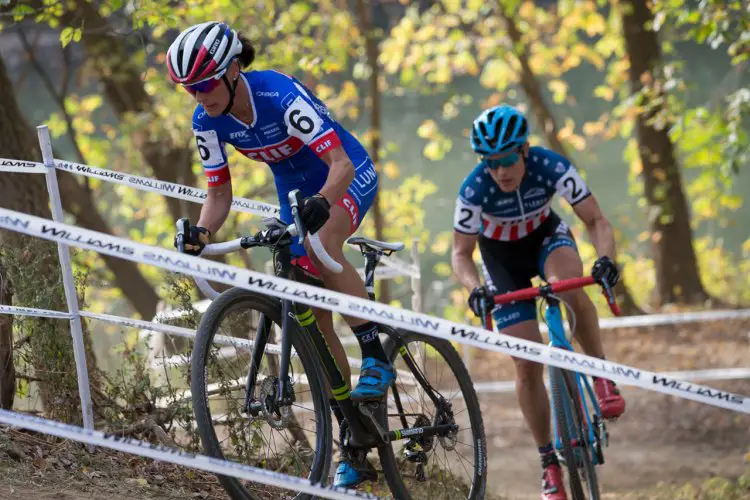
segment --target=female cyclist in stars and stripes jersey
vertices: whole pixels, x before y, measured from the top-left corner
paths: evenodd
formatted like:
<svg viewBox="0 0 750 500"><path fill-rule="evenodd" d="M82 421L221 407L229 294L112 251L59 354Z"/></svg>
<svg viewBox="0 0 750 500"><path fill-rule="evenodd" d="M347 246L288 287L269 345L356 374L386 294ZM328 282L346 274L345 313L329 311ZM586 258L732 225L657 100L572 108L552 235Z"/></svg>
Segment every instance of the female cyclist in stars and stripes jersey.
<svg viewBox="0 0 750 500"><path fill-rule="evenodd" d="M599 256L592 270L593 277L606 281L613 288L620 276L614 263L615 243L612 228L600 209L596 200L576 170L565 157L542 147L530 147L527 141L529 131L526 117L515 108L505 105L486 110L474 121L471 133L472 148L482 159L466 178L459 191L455 207L452 265L456 278L470 290L469 306L480 318L482 310L492 310L498 330L524 339L541 342L534 299L495 307L491 297L497 294L532 287L531 278L538 275L550 282L581 276L583 269L573 236L567 225L551 208L551 200L556 192L572 205L574 212L584 223ZM566 500L561 469L551 443L549 402L543 379L543 365L515 357L517 397L528 426L539 448L543 472L542 500ZM560 294L574 311L578 326L575 332L585 354L604 359L596 310L582 289ZM612 381L595 378L594 387L603 418L616 418L625 411L625 402ZM472 256L478 242L486 285L481 284Z"/></svg>
<svg viewBox="0 0 750 500"><path fill-rule="evenodd" d="M304 197L300 216L311 234L318 233L327 252L345 268L341 274L333 273L320 263L308 246L296 245L292 248L298 268L321 278L329 289L364 298L368 297L363 281L353 266L346 261L342 249L344 242L359 226L377 192L378 180L373 163L362 145L330 115L325 105L295 78L274 70L242 71L254 61L255 52L248 40L222 22L208 22L190 27L181 33L170 46L166 59L170 77L195 98L197 105L193 114L193 128L197 147L208 181L208 194L197 225L190 228L185 251L198 254L227 219L232 198L232 182L225 148L227 144L251 159L268 164L273 174L281 209L281 220L288 224L293 222L287 194L298 188ZM362 366L358 385L350 394L355 401L381 399L396 375L379 341L377 324L347 315L346 320L356 335L362 350ZM331 311L314 309L316 318L337 361L349 381L350 371L344 348L334 332ZM343 458L336 473L335 485L352 487L364 479L364 474ZM343 416L332 398L332 408L340 422Z"/></svg>

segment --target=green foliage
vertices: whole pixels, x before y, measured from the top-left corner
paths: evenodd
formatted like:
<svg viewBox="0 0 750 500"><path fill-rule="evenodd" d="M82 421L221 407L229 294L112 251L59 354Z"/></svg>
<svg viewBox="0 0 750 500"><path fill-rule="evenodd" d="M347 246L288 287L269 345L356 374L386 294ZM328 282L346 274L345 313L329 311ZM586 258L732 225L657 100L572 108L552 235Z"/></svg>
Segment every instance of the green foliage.
<svg viewBox="0 0 750 500"><path fill-rule="evenodd" d="M683 485L670 485L662 484L647 493L648 496L641 497L651 500L739 500L747 498L750 493L750 477L747 473L736 479L730 479L722 477L714 477L698 484L690 483ZM626 499L635 498L631 495L626 495Z"/></svg>
<svg viewBox="0 0 750 500"><path fill-rule="evenodd" d="M67 46L72 41L76 42L80 42L82 34L82 28L65 27L60 34L60 40L63 48Z"/></svg>
<svg viewBox="0 0 750 500"><path fill-rule="evenodd" d="M80 423L81 416L72 339L68 322L47 318L26 317L14 322L14 363L17 372L36 379L33 394L38 394L46 412L51 417L67 422ZM0 252L0 265L7 273L6 277L11 283L14 305L43 309L62 311L67 310L61 276L57 263L58 259L56 245L47 241L23 237L21 249L7 244ZM17 394L20 398L31 396L32 390L28 383L19 385ZM47 271L40 275L40 270Z"/></svg>
<svg viewBox="0 0 750 500"><path fill-rule="evenodd" d="M710 45L713 49L724 48L732 58L733 65L747 60L750 53L750 5L740 0L703 0L696 2L681 0L655 0L652 4L652 9L655 15L653 30L658 31L666 29L676 32L679 37L692 40Z"/></svg>
<svg viewBox="0 0 750 500"><path fill-rule="evenodd" d="M560 0L548 9L528 0L506 0L488 3L477 0L440 0L421 13L417 6L409 7L380 43L381 85L390 99L411 92L444 95L443 107L417 127L415 135L424 141L422 155L441 169L454 144L465 149L465 130L449 134L444 129L467 108L509 102L531 111L521 80L525 64L532 70L558 123L558 138L583 157L598 142L625 140L624 156L630 167L629 193L634 197L633 206L651 210L647 218L669 216L662 211L646 207L639 175L642 169L634 135L635 117L654 111L654 104L666 103L650 120L669 131L691 180L688 191L695 226L731 224L733 213L744 206L735 183L738 169L748 161L747 117L750 106L750 92L741 88L724 93L706 105L687 104L692 88L682 60L671 58L652 75L642 75L643 87L631 97L618 2ZM340 121L360 121L368 94L359 81L369 76L357 17L336 1L252 1L201 0L177 5L155 0L141 0L135 10L121 0L108 0L98 5L104 17L128 16L135 30L149 29L149 44L129 48L133 63L140 68L144 87L152 100L152 111L112 120L108 102L99 93L66 96L65 104L87 163L152 178L141 152L142 136L160 138L165 144L191 148L193 172L202 179L202 167L192 145L191 112L195 101L165 78L164 54L176 31L216 17L216 13L250 38L258 50L255 69L274 68L300 77L326 104ZM748 56L747 6L743 2L658 0L652 3L663 52L670 55L678 42L706 43L730 54L737 66ZM427 259L438 260L433 270L438 279L451 279L447 253L451 233L431 235L424 227L439 196L436 185L421 177L402 176L401 167L389 157L378 166L384 178L401 181L395 189L381 191L387 238L403 240L418 238ZM89 180L90 189L97 191L96 203L116 234L149 244L172 248L173 220L163 197L121 186ZM265 165L249 161L232 150L229 157L232 164L235 194L275 202L270 172ZM60 17L77 3L46 1L39 12L18 5L13 12L17 20L27 18L59 28L61 44L80 43L86 27L79 24L61 25ZM586 123L574 118L581 92L571 83L584 68L598 69L597 78L585 82L585 99L603 104L600 118ZM641 236L622 252L622 258L638 272L648 273L650 262L640 256L638 245L654 237L641 227ZM81 251L75 261L103 283L112 283L112 278L98 255ZM241 214L233 216L217 239L255 230L261 222L256 218ZM119 291L101 286L91 292L92 307L99 311L121 298ZM457 91L458 83L467 79L478 80L491 95L485 100ZM63 116L56 112L48 120L54 136L60 138L69 131ZM138 267L155 286L165 280L166 273L149 265ZM455 297L456 317L464 317L463 297ZM368 217L363 232L373 236L372 217ZM537 124L533 142L542 142L542 129ZM511 37L510 21L519 32L518 40ZM381 149L383 159L389 150L385 140ZM229 262L243 265L235 255Z"/></svg>

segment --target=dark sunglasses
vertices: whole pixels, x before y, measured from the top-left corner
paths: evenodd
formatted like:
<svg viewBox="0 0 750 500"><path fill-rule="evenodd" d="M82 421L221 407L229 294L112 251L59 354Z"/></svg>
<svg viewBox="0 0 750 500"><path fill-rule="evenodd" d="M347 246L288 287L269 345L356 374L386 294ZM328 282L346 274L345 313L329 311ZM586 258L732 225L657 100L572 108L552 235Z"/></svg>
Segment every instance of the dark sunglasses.
<svg viewBox="0 0 750 500"><path fill-rule="evenodd" d="M183 84L183 88L189 93L194 96L199 92L202 93L208 93L212 91L220 84L222 76L224 75L228 68L228 66L224 70L208 79L192 84L187 85Z"/></svg>
<svg viewBox="0 0 750 500"><path fill-rule="evenodd" d="M488 157L484 157L483 159L485 163L490 169L495 170L499 168L510 168L518 162L520 158L521 149L519 146L513 153L506 156L500 158L492 159Z"/></svg>

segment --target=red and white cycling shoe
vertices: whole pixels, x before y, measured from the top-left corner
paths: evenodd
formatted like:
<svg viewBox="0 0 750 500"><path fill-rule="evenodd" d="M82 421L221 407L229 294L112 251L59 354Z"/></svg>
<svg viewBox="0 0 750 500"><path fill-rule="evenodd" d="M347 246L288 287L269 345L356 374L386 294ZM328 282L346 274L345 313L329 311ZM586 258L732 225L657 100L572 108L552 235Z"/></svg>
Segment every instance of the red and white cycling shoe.
<svg viewBox="0 0 750 500"><path fill-rule="evenodd" d="M567 497L564 486L561 466L556 463L548 465L544 468L542 476L542 489L541 500L567 500Z"/></svg>
<svg viewBox="0 0 750 500"><path fill-rule="evenodd" d="M615 419L619 417L624 413L626 405L625 401L615 383L609 380L598 378L594 382L594 391L596 395L600 409L602 417L606 419Z"/></svg>

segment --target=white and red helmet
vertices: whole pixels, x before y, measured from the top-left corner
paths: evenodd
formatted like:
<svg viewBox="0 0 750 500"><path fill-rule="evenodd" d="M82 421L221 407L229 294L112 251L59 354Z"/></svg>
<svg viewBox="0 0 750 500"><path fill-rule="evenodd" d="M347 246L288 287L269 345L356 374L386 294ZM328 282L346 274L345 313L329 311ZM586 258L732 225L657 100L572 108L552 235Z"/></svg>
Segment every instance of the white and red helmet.
<svg viewBox="0 0 750 500"><path fill-rule="evenodd" d="M175 83L186 84L196 83L211 77L225 69L234 58L242 52L242 44L236 31L224 23L213 21L192 26L183 31L174 41L169 48L167 54L167 64L170 76Z"/></svg>

